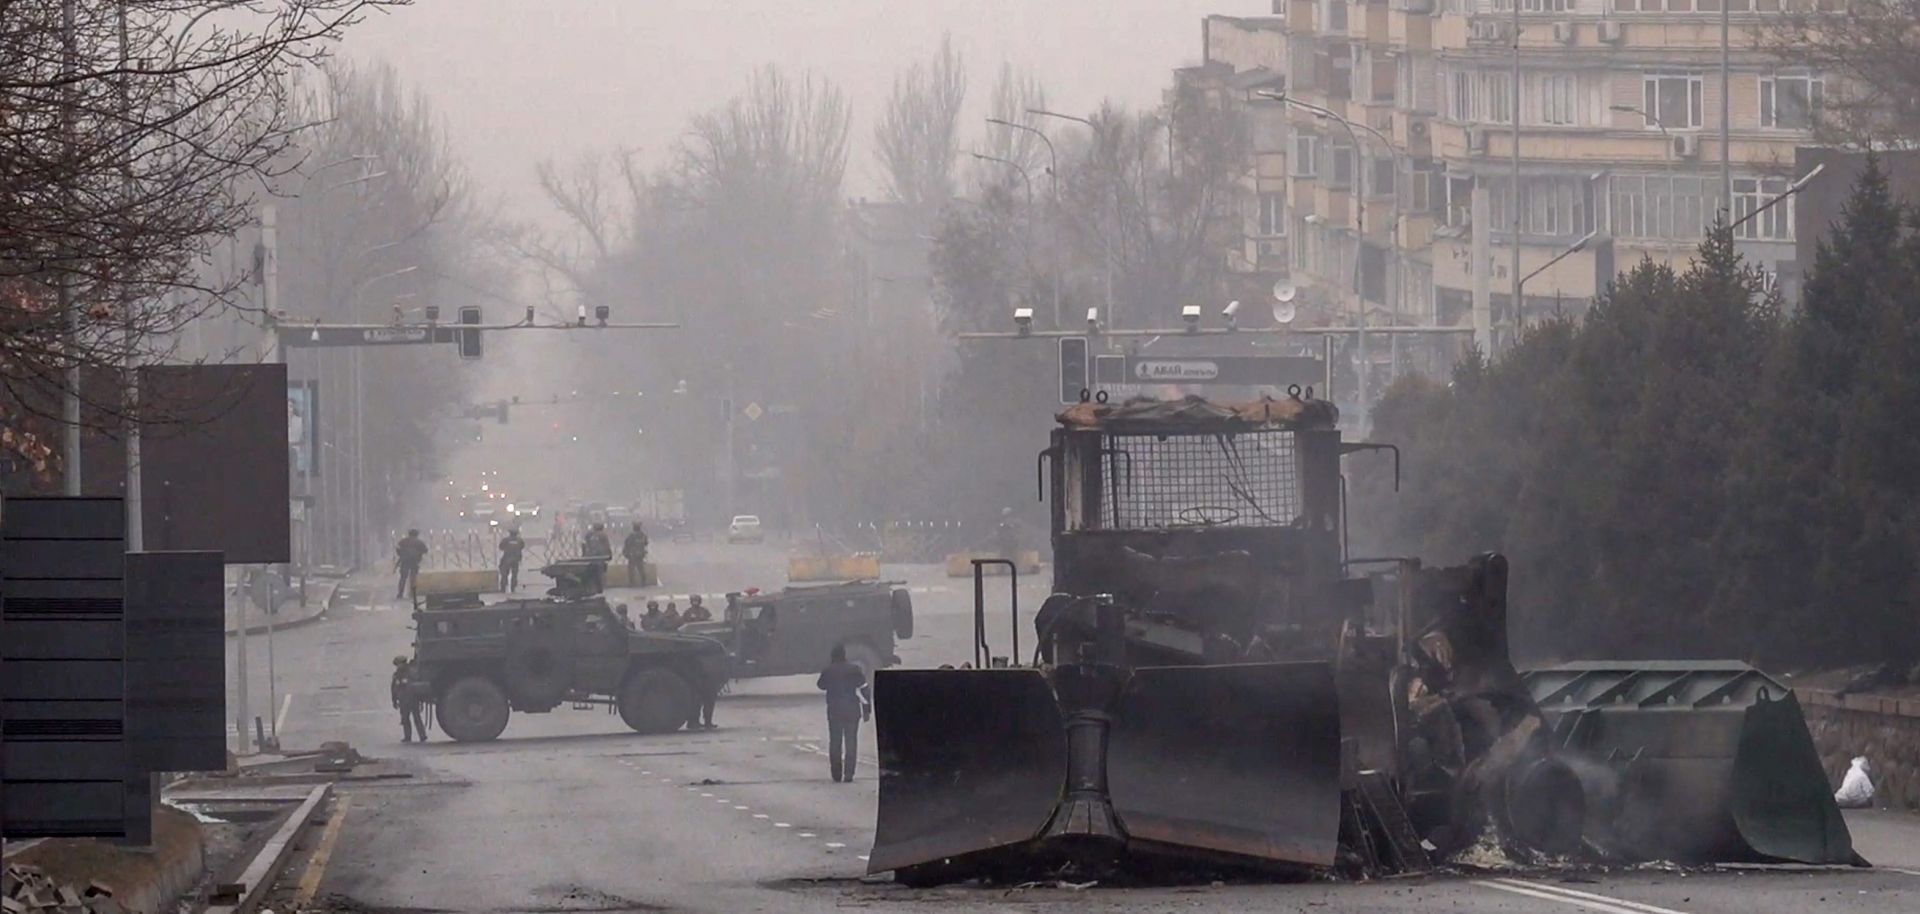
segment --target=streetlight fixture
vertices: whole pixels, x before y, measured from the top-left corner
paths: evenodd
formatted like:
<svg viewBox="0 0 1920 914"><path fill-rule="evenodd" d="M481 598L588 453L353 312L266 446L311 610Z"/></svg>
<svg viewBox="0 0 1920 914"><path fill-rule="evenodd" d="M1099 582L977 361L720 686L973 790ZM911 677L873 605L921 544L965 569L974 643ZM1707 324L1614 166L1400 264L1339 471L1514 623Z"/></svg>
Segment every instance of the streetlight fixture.
<svg viewBox="0 0 1920 914"><path fill-rule="evenodd" d="M1032 134L1044 144L1049 156L1048 172L1050 184L1050 198L1055 214L1051 227L1054 245L1053 255L1056 261L1051 280L1053 305L1052 309L1056 326L1060 320L1060 273L1057 260L1060 256L1058 211L1059 203L1057 161L1055 148L1050 139L1043 131L1028 125L1020 124L990 116L986 123Z"/></svg>
<svg viewBox="0 0 1920 914"><path fill-rule="evenodd" d="M1105 307L1110 319L1115 312L1114 287L1114 255L1111 233L1118 224L1119 199L1117 188L1114 203L1114 226L1102 233L1105 265ZM1040 108L1026 108L1025 113L1039 117L1049 117L1078 123L1086 126L1097 134L1097 127L1091 119Z"/></svg>
<svg viewBox="0 0 1920 914"><path fill-rule="evenodd" d="M1597 236L1597 230L1588 233L1555 255L1540 267L1520 278L1518 286L1523 288L1525 283L1550 268L1563 259L1585 249Z"/></svg>
<svg viewBox="0 0 1920 914"><path fill-rule="evenodd" d="M1009 159L977 152L971 152L972 157L977 160L994 162L1010 167L1022 178L1025 187L1027 203L1025 258L1030 274L1032 270L1033 226L1033 185L1028 171L1018 163ZM1057 286L1056 281L1053 314L1055 327L1059 325Z"/></svg>
<svg viewBox="0 0 1920 914"><path fill-rule="evenodd" d="M1773 199L1758 207L1752 212L1731 223L1728 228L1730 232L1751 221L1767 210L1805 189L1807 185L1824 171L1825 163L1816 166L1806 174L1792 182L1784 191Z"/></svg>
<svg viewBox="0 0 1920 914"><path fill-rule="evenodd" d="M1608 109L1615 112L1637 114L1643 118L1644 122L1655 127L1660 131L1666 148L1665 155L1669 184L1668 194L1677 199L1677 192L1673 187L1673 182L1676 176L1676 163L1672 135L1661 119L1640 107L1628 104L1611 104ZM1670 231L1670 236L1676 232Z"/></svg>

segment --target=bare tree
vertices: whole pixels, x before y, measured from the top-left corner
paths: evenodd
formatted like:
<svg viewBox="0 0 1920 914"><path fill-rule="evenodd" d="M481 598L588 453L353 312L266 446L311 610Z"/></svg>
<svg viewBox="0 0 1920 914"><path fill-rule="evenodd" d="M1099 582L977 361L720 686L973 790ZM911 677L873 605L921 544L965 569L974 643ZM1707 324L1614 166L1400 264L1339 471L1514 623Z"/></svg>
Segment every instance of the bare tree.
<svg viewBox="0 0 1920 914"><path fill-rule="evenodd" d="M129 414L117 384L78 385L81 370L112 369L155 356L191 321L232 305L240 279L212 284L201 266L211 244L253 220L249 188L298 164L296 137L301 124L286 103L293 70L324 57L333 40L367 11L408 0L43 0L0 4L0 202L0 394L0 422L14 423L23 415L55 416L61 394L80 388L87 423L116 426Z"/></svg>
<svg viewBox="0 0 1920 914"><path fill-rule="evenodd" d="M1920 140L1920 28L1920 0L1851 0L1845 4L1811 3L1806 0L1792 0L1789 11L1773 19L1760 38L1763 44L1784 60L1828 76L1820 100L1800 99L1801 104L1817 108L1816 130L1828 140L1864 144Z"/></svg>
<svg viewBox="0 0 1920 914"><path fill-rule="evenodd" d="M957 149L958 122L968 86L961 57L953 48L950 35L945 35L936 56L929 63L915 63L897 77L874 134L876 154L885 171L888 193L894 200L922 208L938 207L953 195L953 167Z"/></svg>

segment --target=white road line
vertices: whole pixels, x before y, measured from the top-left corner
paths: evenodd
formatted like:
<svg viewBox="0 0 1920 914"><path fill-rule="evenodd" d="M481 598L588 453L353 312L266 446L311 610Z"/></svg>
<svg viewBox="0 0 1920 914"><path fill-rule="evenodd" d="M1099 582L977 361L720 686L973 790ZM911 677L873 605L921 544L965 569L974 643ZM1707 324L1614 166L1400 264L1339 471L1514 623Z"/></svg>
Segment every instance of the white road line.
<svg viewBox="0 0 1920 914"><path fill-rule="evenodd" d="M743 805L734 805L733 808L738 811L746 811L750 810L750 807Z"/></svg>
<svg viewBox="0 0 1920 914"><path fill-rule="evenodd" d="M285 729L286 723L294 693L290 692L284 696L274 724L274 732L278 734Z"/></svg>
<svg viewBox="0 0 1920 914"><path fill-rule="evenodd" d="M699 796L703 798L712 798L713 794L706 792L700 792Z"/></svg>
<svg viewBox="0 0 1920 914"><path fill-rule="evenodd" d="M835 842L826 842L825 847L832 849L839 849L845 847L845 843Z"/></svg>
<svg viewBox="0 0 1920 914"><path fill-rule="evenodd" d="M864 861L868 861L870 859L869 855L857 855L857 859Z"/></svg>
<svg viewBox="0 0 1920 914"><path fill-rule="evenodd" d="M1881 866L1875 868L1909 876L1920 877L1920 870L1896 867L1891 867Z"/></svg>
<svg viewBox="0 0 1920 914"><path fill-rule="evenodd" d="M1527 896L1613 914L1687 914L1677 910L1530 881L1504 878L1478 881L1478 885Z"/></svg>
<svg viewBox="0 0 1920 914"><path fill-rule="evenodd" d="M802 838L812 838L817 836L813 833L807 832L801 832L797 835Z"/></svg>
<svg viewBox="0 0 1920 914"><path fill-rule="evenodd" d="M775 822L774 824L776 828L790 828L792 824L783 822Z"/></svg>
<svg viewBox="0 0 1920 914"><path fill-rule="evenodd" d="M753 814L755 819L768 819L771 817L767 814Z"/></svg>

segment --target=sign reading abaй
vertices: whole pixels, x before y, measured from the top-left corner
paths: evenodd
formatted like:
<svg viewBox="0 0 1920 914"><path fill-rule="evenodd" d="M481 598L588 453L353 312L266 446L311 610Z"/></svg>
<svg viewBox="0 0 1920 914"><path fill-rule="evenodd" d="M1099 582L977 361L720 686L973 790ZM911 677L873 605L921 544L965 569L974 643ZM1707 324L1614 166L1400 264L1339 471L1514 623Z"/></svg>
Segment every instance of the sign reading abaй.
<svg viewBox="0 0 1920 914"><path fill-rule="evenodd" d="M1134 380L1146 382L1212 381L1220 377L1219 363L1209 360L1197 359L1141 359L1134 362Z"/></svg>
<svg viewBox="0 0 1920 914"><path fill-rule="evenodd" d="M431 341L430 328L422 327L386 327L362 329L362 341L373 344L422 343Z"/></svg>

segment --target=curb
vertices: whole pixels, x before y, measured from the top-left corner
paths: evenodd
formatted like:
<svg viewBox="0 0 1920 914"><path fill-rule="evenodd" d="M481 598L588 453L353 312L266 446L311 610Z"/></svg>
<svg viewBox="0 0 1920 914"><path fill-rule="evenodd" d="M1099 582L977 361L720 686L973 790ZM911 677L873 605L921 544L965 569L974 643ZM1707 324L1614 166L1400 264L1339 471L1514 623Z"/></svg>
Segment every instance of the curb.
<svg viewBox="0 0 1920 914"><path fill-rule="evenodd" d="M208 905L204 914L247 914L257 908L275 882L275 877L291 854L298 833L310 823L321 803L331 792L331 784L322 784L315 787L247 865L237 881L244 886L240 899L234 905Z"/></svg>
<svg viewBox="0 0 1920 914"><path fill-rule="evenodd" d="M306 609L312 611L306 616L288 617L286 621L276 620L271 627L277 632L300 627L319 621L331 607L334 597L338 592L338 586L334 585L325 593L325 599L317 601ZM256 625L247 625L246 630L247 635L266 634L269 626L264 623ZM240 631L237 627L225 629L225 637L236 637Z"/></svg>
<svg viewBox="0 0 1920 914"><path fill-rule="evenodd" d="M88 881L97 881L113 889L113 901L133 914L159 914L176 910L176 899L183 899L205 872L205 840L197 822L185 812L162 805L156 807L154 843L146 848L125 848L95 839L46 839L10 848L5 862L35 865L57 880L84 886ZM98 860L103 852L110 860L103 869L89 871L88 859Z"/></svg>

